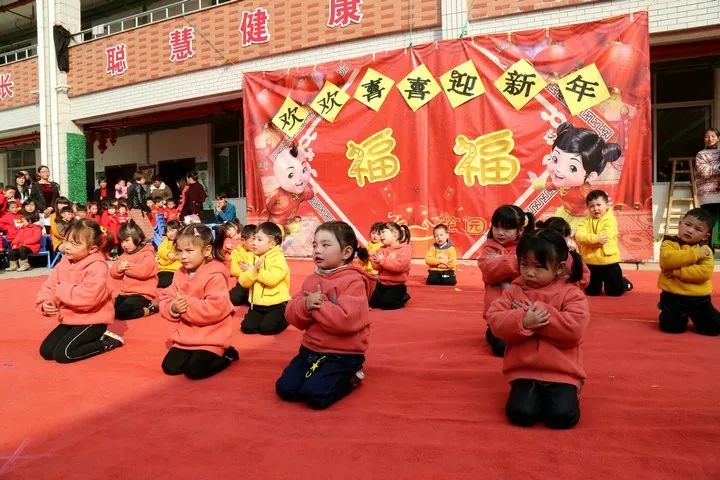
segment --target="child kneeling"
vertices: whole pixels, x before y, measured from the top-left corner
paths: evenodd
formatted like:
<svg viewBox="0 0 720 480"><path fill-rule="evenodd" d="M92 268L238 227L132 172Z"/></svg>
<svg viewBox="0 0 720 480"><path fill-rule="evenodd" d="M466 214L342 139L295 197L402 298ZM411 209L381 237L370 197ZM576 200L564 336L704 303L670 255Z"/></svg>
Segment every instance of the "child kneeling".
<svg viewBox="0 0 720 480"><path fill-rule="evenodd" d="M375 284L374 278L360 268L350 264L356 253L362 262L368 259L368 250L359 246L353 229L345 222L333 221L324 223L317 228L313 244L316 271L304 281L302 290L293 296L286 309L286 317L290 323L299 329L305 331L299 353L285 369L276 383L276 393L284 400L302 402L316 409L326 408L349 394L360 382L364 376L361 370L365 359L369 333L368 298Z"/></svg>
<svg viewBox="0 0 720 480"><path fill-rule="evenodd" d="M720 314L713 305L711 300L714 259L712 250L707 243L710 237L714 223L714 218L712 213L702 208L695 208L690 210L680 222L677 237L665 237L660 248L660 267L661 271L658 281L658 288L662 289L658 306L661 311L659 318L660 331L677 334L686 332L688 320L692 320L697 334L715 336L720 335Z"/></svg>
<svg viewBox="0 0 720 480"><path fill-rule="evenodd" d="M50 274L38 292L35 303L37 308L46 316L57 317L59 324L40 345L40 355L47 360L54 360L60 363L69 363L84 359L124 345L122 337L107 331L107 326L114 321L114 310L108 285L108 267L105 260L104 251L109 251L112 245L112 239L102 234L99 224L94 221L85 219L73 222L67 230L64 255L56 267L51 270Z"/></svg>
<svg viewBox="0 0 720 480"><path fill-rule="evenodd" d="M489 324L495 334L507 343L502 369L512 385L506 408L506 415L514 425L529 426L541 420L551 428L571 428L580 420L579 391L586 377L583 365L581 347L584 333L589 323L589 307L585 296L576 283L582 277L582 260L577 253L569 251L565 241L559 233L548 228L525 234L518 243L516 252L520 267L520 275L489 308L487 315ZM568 256L572 254L572 270L569 276L565 275Z"/></svg>
<svg viewBox="0 0 720 480"><path fill-rule="evenodd" d="M177 323L177 329L171 338L172 346L162 362L162 370L169 375L183 374L192 379L206 378L223 370L239 358L237 350L229 344L233 330L232 321L234 310L227 289L227 276L222 249L224 237L219 234L213 242L212 230L203 225L188 225L179 231L175 244L182 268L175 273L171 285L160 293L160 314L169 321Z"/></svg>
<svg viewBox="0 0 720 480"><path fill-rule="evenodd" d="M457 260L457 255L456 250L452 242L450 241L448 227L443 224L437 224L433 230L433 235L436 242L429 248L425 257L425 261L429 271L425 284L432 285L447 285L452 286L457 284L455 271Z"/></svg>

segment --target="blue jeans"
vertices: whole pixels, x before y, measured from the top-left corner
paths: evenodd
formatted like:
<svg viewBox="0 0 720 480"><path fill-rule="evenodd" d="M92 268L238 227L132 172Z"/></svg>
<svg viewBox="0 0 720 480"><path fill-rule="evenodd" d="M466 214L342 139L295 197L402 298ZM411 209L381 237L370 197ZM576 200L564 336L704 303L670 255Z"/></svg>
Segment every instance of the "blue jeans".
<svg viewBox="0 0 720 480"><path fill-rule="evenodd" d="M363 354L343 354L315 352L301 345L298 355L293 358L276 383L276 392L283 400L298 402L303 402L313 408L320 409L326 408L349 394L358 383L356 372L362 369L365 358Z"/></svg>

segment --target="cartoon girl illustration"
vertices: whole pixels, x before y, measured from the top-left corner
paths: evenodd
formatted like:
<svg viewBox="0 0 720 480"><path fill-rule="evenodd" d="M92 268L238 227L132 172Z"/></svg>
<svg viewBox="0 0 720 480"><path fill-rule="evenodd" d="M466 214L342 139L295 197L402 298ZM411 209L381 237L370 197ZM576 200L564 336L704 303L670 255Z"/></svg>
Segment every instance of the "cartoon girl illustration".
<svg viewBox="0 0 720 480"><path fill-rule="evenodd" d="M593 131L585 128L577 128L567 121L557 127L557 135L553 145L552 151L547 160L547 181L539 187L551 190L557 190L562 204L554 214L563 218L573 225L586 215L586 205L585 198L591 189L590 185L597 180L609 162L614 162L621 156L621 149L617 143L607 143Z"/></svg>
<svg viewBox="0 0 720 480"><path fill-rule="evenodd" d="M310 184L311 168L303 151L298 149L293 143L290 148L284 148L277 156L272 165L272 176L269 180L275 184L273 189L264 189L267 194L266 207L268 214L268 220L285 227L286 233L291 234L300 230L300 217L297 216L297 212L302 202L313 198L314 193Z"/></svg>

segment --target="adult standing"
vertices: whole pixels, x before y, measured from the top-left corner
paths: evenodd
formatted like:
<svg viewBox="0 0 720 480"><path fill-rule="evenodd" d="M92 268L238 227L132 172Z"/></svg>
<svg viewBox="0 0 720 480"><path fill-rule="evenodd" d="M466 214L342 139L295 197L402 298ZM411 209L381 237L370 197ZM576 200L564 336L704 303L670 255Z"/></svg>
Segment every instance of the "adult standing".
<svg viewBox="0 0 720 480"><path fill-rule="evenodd" d="M161 201L166 202L168 200L173 198L173 193L171 189L162 181L160 177L156 175L152 179L152 184L150 187L150 197L156 202Z"/></svg>
<svg viewBox="0 0 720 480"><path fill-rule="evenodd" d="M198 181L198 172L193 170L186 173L187 188L183 190L183 198L181 199L182 209L180 212L180 218L185 219L186 216L196 216L199 222L199 216L203 208L203 204L206 198L206 193L203 187Z"/></svg>
<svg viewBox="0 0 720 480"><path fill-rule="evenodd" d="M144 186L147 180L145 173L138 171L134 173L133 181L127 190L127 203L129 211L129 218L133 220L142 230L146 238L149 242L154 237L154 233L152 225L148 217L150 213L150 209L147 204L147 195Z"/></svg>
<svg viewBox="0 0 720 480"><path fill-rule="evenodd" d="M697 153L695 164L697 193L700 204L702 207L712 212L715 218L716 228L720 219L720 149L719 147L720 131L714 128L710 128L705 131L704 140L705 148Z"/></svg>
<svg viewBox="0 0 720 480"><path fill-rule="evenodd" d="M27 179L24 172L19 171L15 173L15 184L16 190L15 199L23 203L30 198L30 187L27 183Z"/></svg>
<svg viewBox="0 0 720 480"><path fill-rule="evenodd" d="M38 211L43 214L44 218L48 218L53 211L52 207L59 195L60 187L58 183L49 180L50 176L50 171L48 166L40 165L37 170L38 180L32 184L30 191L30 200L34 201Z"/></svg>
<svg viewBox="0 0 720 480"><path fill-rule="evenodd" d="M98 187L94 192L94 201L97 202L99 207L102 208L103 202L110 202L114 197L113 193L108 187L107 181L105 177L99 177L98 182Z"/></svg>

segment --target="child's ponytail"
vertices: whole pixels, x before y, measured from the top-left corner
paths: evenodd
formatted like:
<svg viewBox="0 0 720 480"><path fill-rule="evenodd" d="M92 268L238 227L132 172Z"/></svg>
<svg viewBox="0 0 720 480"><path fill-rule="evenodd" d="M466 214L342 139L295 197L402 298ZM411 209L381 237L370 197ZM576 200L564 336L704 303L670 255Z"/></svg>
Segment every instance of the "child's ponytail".
<svg viewBox="0 0 720 480"><path fill-rule="evenodd" d="M523 227L523 231L526 232L531 231L535 229L536 220L534 215L532 212L526 211L523 214L525 218L525 226Z"/></svg>
<svg viewBox="0 0 720 480"><path fill-rule="evenodd" d="M569 273L568 282L573 283L579 282L583 276L583 260L580 254L573 250L569 250L569 255L572 260L572 266Z"/></svg>
<svg viewBox="0 0 720 480"><path fill-rule="evenodd" d="M358 259L365 263L369 260L369 254L368 249L359 245L355 247L355 251L357 255Z"/></svg>
<svg viewBox="0 0 720 480"><path fill-rule="evenodd" d="M411 240L411 233L408 226L406 225L399 225L401 235L400 236L399 240L401 243L405 243L409 244Z"/></svg>
<svg viewBox="0 0 720 480"><path fill-rule="evenodd" d="M212 256L217 260L221 261L221 262L225 260L224 245L224 241L226 238L226 228L216 228L214 237L211 243L212 245Z"/></svg>

